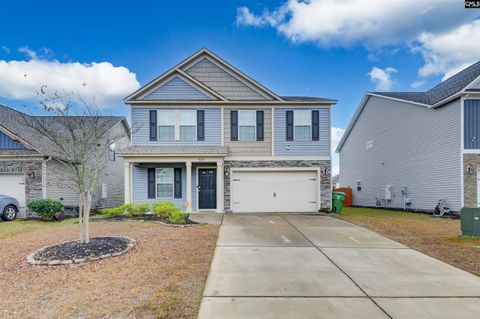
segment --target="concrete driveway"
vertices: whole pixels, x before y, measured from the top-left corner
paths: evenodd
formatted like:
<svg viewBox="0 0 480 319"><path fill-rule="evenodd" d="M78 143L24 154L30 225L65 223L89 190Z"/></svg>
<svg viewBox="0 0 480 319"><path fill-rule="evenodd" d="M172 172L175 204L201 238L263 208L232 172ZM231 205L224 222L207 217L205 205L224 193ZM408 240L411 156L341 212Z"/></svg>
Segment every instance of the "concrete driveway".
<svg viewBox="0 0 480 319"><path fill-rule="evenodd" d="M480 315L480 278L411 249L368 230L328 216L292 214L284 215L244 214L224 215L215 253L205 289L199 315L199 319L236 318L368 318L474 318Z"/></svg>

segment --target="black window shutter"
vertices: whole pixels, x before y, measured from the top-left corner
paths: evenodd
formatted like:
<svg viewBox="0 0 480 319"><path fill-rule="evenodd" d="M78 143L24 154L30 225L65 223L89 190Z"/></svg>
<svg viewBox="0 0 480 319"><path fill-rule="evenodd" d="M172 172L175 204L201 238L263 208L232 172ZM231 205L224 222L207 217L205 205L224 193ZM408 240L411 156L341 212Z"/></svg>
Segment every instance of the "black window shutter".
<svg viewBox="0 0 480 319"><path fill-rule="evenodd" d="M237 141L238 139L238 111L231 111L231 140L233 141Z"/></svg>
<svg viewBox="0 0 480 319"><path fill-rule="evenodd" d="M318 141L319 139L319 111L317 110L313 110L312 113L312 140L314 141Z"/></svg>
<svg viewBox="0 0 480 319"><path fill-rule="evenodd" d="M263 141L264 139L264 111L257 111L256 114L256 119L257 141Z"/></svg>
<svg viewBox="0 0 480 319"><path fill-rule="evenodd" d="M197 110L197 140L200 141L204 141L205 139L205 114L204 110Z"/></svg>
<svg viewBox="0 0 480 319"><path fill-rule="evenodd" d="M154 198L156 197L155 190L155 177L156 173L155 172L155 168L148 168L148 174L147 172L148 178L148 198Z"/></svg>
<svg viewBox="0 0 480 319"><path fill-rule="evenodd" d="M177 198L182 198L182 183L181 168L174 168L174 197Z"/></svg>
<svg viewBox="0 0 480 319"><path fill-rule="evenodd" d="M286 111L286 140L289 141L293 141L294 137L294 115L293 111Z"/></svg>
<svg viewBox="0 0 480 319"><path fill-rule="evenodd" d="M157 111L155 110L150 110L149 114L149 118L150 136L150 140L152 141L156 141L157 139Z"/></svg>

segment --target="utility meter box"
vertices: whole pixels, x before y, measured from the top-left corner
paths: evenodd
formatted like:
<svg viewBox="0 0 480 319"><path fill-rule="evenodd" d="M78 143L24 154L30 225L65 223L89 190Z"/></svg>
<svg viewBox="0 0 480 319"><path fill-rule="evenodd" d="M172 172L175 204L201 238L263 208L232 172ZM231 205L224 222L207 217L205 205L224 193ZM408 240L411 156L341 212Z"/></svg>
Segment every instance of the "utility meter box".
<svg viewBox="0 0 480 319"><path fill-rule="evenodd" d="M392 198L392 196L391 185L385 185L385 200L391 200Z"/></svg>

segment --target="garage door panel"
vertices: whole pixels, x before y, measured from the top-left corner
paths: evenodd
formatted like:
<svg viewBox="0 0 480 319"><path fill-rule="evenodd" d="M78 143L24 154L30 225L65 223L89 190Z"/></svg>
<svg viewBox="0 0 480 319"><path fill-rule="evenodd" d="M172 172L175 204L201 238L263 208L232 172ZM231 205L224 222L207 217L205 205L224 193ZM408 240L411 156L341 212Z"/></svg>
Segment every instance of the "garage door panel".
<svg viewBox="0 0 480 319"><path fill-rule="evenodd" d="M20 206L20 212L19 216L23 216L25 209L25 179L24 174L0 174L0 194L10 196L14 198L19 202Z"/></svg>
<svg viewBox="0 0 480 319"><path fill-rule="evenodd" d="M234 212L314 212L318 210L318 184L316 171L238 171L233 173L232 192L232 208Z"/></svg>

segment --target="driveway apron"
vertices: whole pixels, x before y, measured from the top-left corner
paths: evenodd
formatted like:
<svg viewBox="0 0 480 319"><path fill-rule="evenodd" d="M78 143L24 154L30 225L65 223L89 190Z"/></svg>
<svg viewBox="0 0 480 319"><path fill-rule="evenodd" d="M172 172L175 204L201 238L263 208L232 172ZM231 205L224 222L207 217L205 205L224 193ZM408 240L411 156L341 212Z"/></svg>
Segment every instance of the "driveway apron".
<svg viewBox="0 0 480 319"><path fill-rule="evenodd" d="M223 219L215 253L204 292L199 314L199 319L236 318L406 318L474 318L480 313L480 278L411 249L403 245L358 226L325 215L289 214L226 214Z"/></svg>

